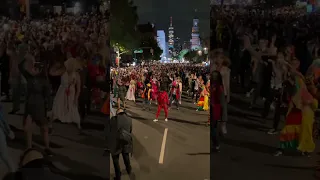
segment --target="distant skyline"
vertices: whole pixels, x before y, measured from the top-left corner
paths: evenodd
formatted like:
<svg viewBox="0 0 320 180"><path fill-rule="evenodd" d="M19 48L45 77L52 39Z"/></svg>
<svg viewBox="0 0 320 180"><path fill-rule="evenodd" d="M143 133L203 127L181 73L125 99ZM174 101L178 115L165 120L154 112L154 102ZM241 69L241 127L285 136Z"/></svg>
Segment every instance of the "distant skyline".
<svg viewBox="0 0 320 180"><path fill-rule="evenodd" d="M200 35L202 38L209 37L210 33L210 1L178 0L147 0L134 0L134 4L138 7L139 23L147 23L149 22L154 24L157 30L164 30L167 38L168 34L168 29L170 21L170 17L174 18L173 19L173 25L175 29L175 37L179 37L181 43L185 41L189 41L191 38L191 30L193 23L192 21L195 16L199 19ZM195 13L195 9L197 10Z"/></svg>

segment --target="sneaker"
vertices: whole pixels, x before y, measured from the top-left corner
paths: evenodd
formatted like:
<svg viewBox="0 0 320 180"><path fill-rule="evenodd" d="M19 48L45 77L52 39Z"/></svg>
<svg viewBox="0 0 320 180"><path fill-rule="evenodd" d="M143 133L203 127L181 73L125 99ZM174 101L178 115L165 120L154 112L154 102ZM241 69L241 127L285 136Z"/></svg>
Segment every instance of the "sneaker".
<svg viewBox="0 0 320 180"><path fill-rule="evenodd" d="M221 125L221 130L224 135L227 134L226 122L223 122Z"/></svg>
<svg viewBox="0 0 320 180"><path fill-rule="evenodd" d="M168 118L166 118L165 120L167 123L168 119Z"/></svg>
<svg viewBox="0 0 320 180"><path fill-rule="evenodd" d="M44 148L44 152L47 156L52 157L54 155L52 151L50 149L46 148L45 150Z"/></svg>
<svg viewBox="0 0 320 180"><path fill-rule="evenodd" d="M275 109L275 103L272 103L270 106L270 110L274 111Z"/></svg>
<svg viewBox="0 0 320 180"><path fill-rule="evenodd" d="M158 119L155 119L152 121L157 122L158 122Z"/></svg>
<svg viewBox="0 0 320 180"><path fill-rule="evenodd" d="M277 157L283 155L283 152L281 151L278 151L272 155L275 156Z"/></svg>
<svg viewBox="0 0 320 180"><path fill-rule="evenodd" d="M270 135L274 135L278 133L275 129L271 129L266 133Z"/></svg>
<svg viewBox="0 0 320 180"><path fill-rule="evenodd" d="M311 157L311 154L307 152L302 152L302 154L301 152L302 156L307 157Z"/></svg>

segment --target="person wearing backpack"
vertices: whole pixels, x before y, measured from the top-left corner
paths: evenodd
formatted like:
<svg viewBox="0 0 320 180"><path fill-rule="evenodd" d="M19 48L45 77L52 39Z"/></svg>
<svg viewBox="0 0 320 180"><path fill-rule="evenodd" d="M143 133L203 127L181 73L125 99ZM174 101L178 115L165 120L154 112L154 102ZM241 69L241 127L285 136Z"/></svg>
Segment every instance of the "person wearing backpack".
<svg viewBox="0 0 320 180"><path fill-rule="evenodd" d="M116 116L113 116L110 120L110 129L109 133L107 137L108 144L108 148L111 154L115 171L115 176L114 180L120 180L121 178L121 170L120 166L119 161L120 154L122 154L127 173L132 177L133 176L132 171L132 169L130 159L130 153L132 154L133 150L132 129L132 118L128 117L124 110L120 108L116 111Z"/></svg>

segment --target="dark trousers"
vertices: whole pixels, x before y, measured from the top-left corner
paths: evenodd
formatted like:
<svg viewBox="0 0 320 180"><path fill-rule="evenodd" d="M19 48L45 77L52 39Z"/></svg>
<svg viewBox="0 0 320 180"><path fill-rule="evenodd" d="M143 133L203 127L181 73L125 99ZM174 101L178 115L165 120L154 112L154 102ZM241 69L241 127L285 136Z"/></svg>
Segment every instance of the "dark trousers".
<svg viewBox="0 0 320 180"><path fill-rule="evenodd" d="M217 147L220 145L219 140L219 132L218 123L220 123L216 120L213 120L210 124L211 144L211 149L213 152L216 148Z"/></svg>
<svg viewBox="0 0 320 180"><path fill-rule="evenodd" d="M277 89L272 89L267 98L264 104L263 117L267 117L270 111L270 107L273 101L275 104L275 111L274 118L273 127L276 131L278 129L279 121L280 123L281 111L281 97L282 91L281 89L275 90Z"/></svg>
<svg viewBox="0 0 320 180"><path fill-rule="evenodd" d="M8 97L9 97L9 92L10 88L9 81L9 72L0 72L2 73L1 76L1 95L3 94Z"/></svg>
<svg viewBox="0 0 320 180"><path fill-rule="evenodd" d="M241 67L240 72L239 70L240 83L242 88L245 88L247 85L246 81L248 78L248 72L251 70L244 67Z"/></svg>
<svg viewBox="0 0 320 180"><path fill-rule="evenodd" d="M193 90L192 95L193 93L192 98L192 99L195 98L195 102L197 103L199 96L199 90Z"/></svg>
<svg viewBox="0 0 320 180"><path fill-rule="evenodd" d="M118 155L112 155L112 158L115 171L115 180L120 180L121 176L121 170L120 166L119 161L120 154L116 154ZM132 167L131 166L130 160L129 153L121 153L124 161L125 167L126 165L126 170L128 174L131 174Z"/></svg>
<svg viewBox="0 0 320 180"><path fill-rule="evenodd" d="M87 88L83 88L81 91L79 98L79 111L81 119L82 121L85 117L90 111L91 102L90 101L91 93L90 93L91 91Z"/></svg>

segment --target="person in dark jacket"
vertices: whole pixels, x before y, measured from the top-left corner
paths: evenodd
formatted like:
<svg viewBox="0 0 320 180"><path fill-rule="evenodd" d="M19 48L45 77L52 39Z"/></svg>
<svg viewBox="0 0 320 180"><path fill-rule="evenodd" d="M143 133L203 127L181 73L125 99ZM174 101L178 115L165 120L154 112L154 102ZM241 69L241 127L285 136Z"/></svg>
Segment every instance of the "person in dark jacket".
<svg viewBox="0 0 320 180"><path fill-rule="evenodd" d="M169 87L171 83L170 80L169 76L167 74L163 73L161 76L160 83L160 89L162 89L162 91L166 91L168 93L170 89L170 87Z"/></svg>
<svg viewBox="0 0 320 180"><path fill-rule="evenodd" d="M114 180L120 180L121 178L121 171L119 161L120 154L122 154L127 173L132 177L132 169L130 161L130 156L129 156L133 151L132 132L132 120L131 118L127 116L123 109L118 109L116 115L110 119L109 130L107 133L107 144L109 151L111 154L115 171L115 176ZM123 139L119 138L124 136L119 132L124 132L124 133L127 137L126 143Z"/></svg>

